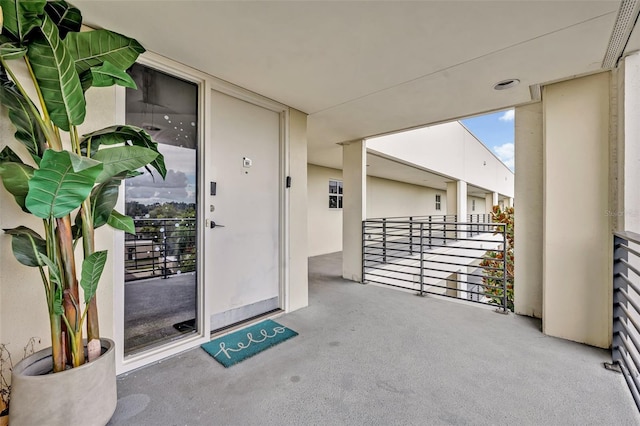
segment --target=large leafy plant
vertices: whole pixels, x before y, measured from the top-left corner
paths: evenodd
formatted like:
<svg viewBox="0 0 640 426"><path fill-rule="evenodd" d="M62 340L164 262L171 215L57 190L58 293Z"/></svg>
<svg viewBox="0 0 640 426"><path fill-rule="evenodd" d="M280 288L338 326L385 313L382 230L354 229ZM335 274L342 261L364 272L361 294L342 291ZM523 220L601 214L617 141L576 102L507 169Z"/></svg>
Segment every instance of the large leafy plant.
<svg viewBox="0 0 640 426"><path fill-rule="evenodd" d="M16 150L6 145L0 153L0 177L6 189L24 212L42 219L43 229L40 233L25 226L4 230L12 236L12 251L19 263L39 269L45 292L50 322L54 373L86 363L82 332L86 323L87 351L89 361L99 356L101 350L96 298L96 289L107 258L107 251L95 251L94 232L96 228L108 224L117 229L134 233L133 220L114 210L121 181L137 174L140 167L153 167L164 177L166 173L163 156L158 152L157 145L143 129L130 126L114 126L80 136L77 126L83 123L86 111L85 93L92 87L104 87L116 84L135 89L135 84L126 71L145 50L136 40L105 30L81 32L82 12L65 1L26 0L1 0L3 23L0 39L0 100L16 130ZM80 242L83 257L79 277L76 270L75 248Z"/></svg>
<svg viewBox="0 0 640 426"><path fill-rule="evenodd" d="M495 226L495 234L505 232L506 247L505 251L488 251L480 264L484 269L484 274L483 281L485 294L490 300L490 302L501 306L504 304L504 255L506 251L506 303L508 310L514 311L514 207L508 207L501 209L499 205L493 206L491 216L492 222L503 224L503 226Z"/></svg>

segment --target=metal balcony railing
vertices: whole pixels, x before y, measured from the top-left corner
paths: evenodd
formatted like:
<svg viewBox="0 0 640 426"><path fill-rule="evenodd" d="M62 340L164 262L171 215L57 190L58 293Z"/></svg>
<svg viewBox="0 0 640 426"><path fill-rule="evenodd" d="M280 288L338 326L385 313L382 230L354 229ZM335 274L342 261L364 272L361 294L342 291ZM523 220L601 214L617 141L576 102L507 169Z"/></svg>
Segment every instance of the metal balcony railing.
<svg viewBox="0 0 640 426"><path fill-rule="evenodd" d="M419 295L433 294L476 302L500 307L505 313L508 309L508 287L513 280L508 271L506 229L505 224L480 222L480 216L473 216L474 222L457 222L455 215L368 219L363 221L362 274L364 282L375 283L417 291Z"/></svg>
<svg viewBox="0 0 640 426"><path fill-rule="evenodd" d="M618 365L633 396L636 405L640 410L640 381L639 377L640 365L640 235L632 232L614 233L613 258L613 328L612 357L613 363Z"/></svg>
<svg viewBox="0 0 640 426"><path fill-rule="evenodd" d="M136 235L126 234L125 241L125 281L131 281L148 278L157 277L167 278L172 275L196 271L196 218L157 218L155 219L134 219Z"/></svg>

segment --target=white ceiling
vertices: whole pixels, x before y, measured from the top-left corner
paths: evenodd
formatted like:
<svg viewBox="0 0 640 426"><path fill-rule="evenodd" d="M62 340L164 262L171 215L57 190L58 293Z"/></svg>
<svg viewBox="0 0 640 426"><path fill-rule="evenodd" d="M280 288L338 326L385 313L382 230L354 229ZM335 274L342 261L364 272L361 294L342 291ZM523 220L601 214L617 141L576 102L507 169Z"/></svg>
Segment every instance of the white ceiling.
<svg viewBox="0 0 640 426"><path fill-rule="evenodd" d="M289 2L253 1L109 1L81 0L72 2L82 10L87 25L108 28L135 37L148 49L308 113L309 162L335 167L336 143L496 110L531 101L529 86L600 70L621 1L374 1L297 1ZM522 84L510 90L494 91L493 84L506 78L519 78ZM626 50L640 48L640 35L634 34Z"/></svg>

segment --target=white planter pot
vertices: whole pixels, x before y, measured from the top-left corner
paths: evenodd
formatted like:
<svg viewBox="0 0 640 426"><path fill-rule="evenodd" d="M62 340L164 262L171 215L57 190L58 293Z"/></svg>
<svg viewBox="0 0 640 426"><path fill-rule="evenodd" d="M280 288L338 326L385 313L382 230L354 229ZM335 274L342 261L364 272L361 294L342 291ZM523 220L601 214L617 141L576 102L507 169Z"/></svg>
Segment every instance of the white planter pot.
<svg viewBox="0 0 640 426"><path fill-rule="evenodd" d="M115 368L115 343L108 339L101 339L103 353L98 359L76 368L53 374L47 374L52 369L51 348L44 349L24 359L12 369L12 387L10 411L10 426L57 425L89 425L104 426L113 415L117 402L117 390Z"/></svg>

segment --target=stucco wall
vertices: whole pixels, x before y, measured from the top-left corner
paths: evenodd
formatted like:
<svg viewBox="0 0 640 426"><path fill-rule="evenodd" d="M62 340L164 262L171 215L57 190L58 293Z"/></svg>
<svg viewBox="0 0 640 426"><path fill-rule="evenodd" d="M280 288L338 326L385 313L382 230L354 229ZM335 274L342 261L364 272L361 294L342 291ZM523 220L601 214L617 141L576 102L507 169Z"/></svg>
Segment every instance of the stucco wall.
<svg viewBox="0 0 640 426"><path fill-rule="evenodd" d="M313 256L340 251L342 250L342 209L330 209L328 203L328 183L330 179L342 180L342 170L332 169L308 164L307 172L308 180L307 184L308 192L307 208L308 212L308 228L309 256Z"/></svg>
<svg viewBox="0 0 640 426"><path fill-rule="evenodd" d="M515 210L515 245L514 249L515 263L515 278L514 301L516 314L542 318L542 266L543 240L542 236L543 222L543 134L542 103L538 103L515 108L515 165L517 172L515 182L515 189L518 206Z"/></svg>
<svg viewBox="0 0 640 426"><path fill-rule="evenodd" d="M50 345L48 316L41 279L37 269L25 267L16 261L11 250L11 237L0 232L0 342L5 343L14 356L14 362L18 360L27 341L32 336L41 339L40 348ZM96 250L110 250L106 265L99 286L97 295L101 334L105 337L113 337L113 232L106 226L96 231ZM85 124L80 127L80 134L105 127L114 123L115 115L115 90L111 88L93 88L87 92L87 102L88 106ZM42 222L23 213L16 205L11 195L0 184L0 229L26 225L42 234ZM6 116L6 111L3 107L0 121L0 148L9 145L15 150L23 150L22 146L13 140L14 128Z"/></svg>
<svg viewBox="0 0 640 426"><path fill-rule="evenodd" d="M513 197L514 174L487 148L481 143L458 121L447 123L384 136L367 140L367 147L373 152L379 153L384 156L390 156L449 177L454 180L462 180L487 190L493 191L508 197Z"/></svg>
<svg viewBox="0 0 640 426"><path fill-rule="evenodd" d="M367 217L372 218L381 217L437 215L446 213L446 191L368 176L367 181ZM342 210L328 208L328 183L330 179L342 180L342 171L310 164L308 164L308 226L309 256L314 256L342 250ZM435 193L441 194L441 211L435 210ZM484 208L484 199L476 198L477 212L482 212Z"/></svg>
<svg viewBox="0 0 640 426"><path fill-rule="evenodd" d="M610 266L611 262L611 239L609 218L605 213L608 208L609 194L609 112L610 72L594 75L547 86L543 93L544 133L544 197L543 310L543 331L547 334L605 348L609 347L611 338L611 316L612 296Z"/></svg>
<svg viewBox="0 0 640 426"><path fill-rule="evenodd" d="M484 197L467 196L467 213L475 215L480 214L486 214L486 201ZM475 209L473 209L475 200Z"/></svg>
<svg viewBox="0 0 640 426"><path fill-rule="evenodd" d="M376 177L367 176L367 217L372 218L406 216L415 216L438 215L443 214L446 210L446 191L439 190ZM435 210L435 194L441 194L441 211Z"/></svg>

